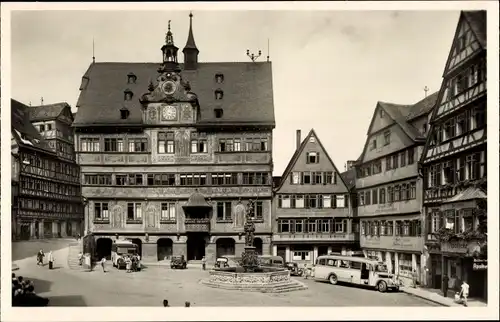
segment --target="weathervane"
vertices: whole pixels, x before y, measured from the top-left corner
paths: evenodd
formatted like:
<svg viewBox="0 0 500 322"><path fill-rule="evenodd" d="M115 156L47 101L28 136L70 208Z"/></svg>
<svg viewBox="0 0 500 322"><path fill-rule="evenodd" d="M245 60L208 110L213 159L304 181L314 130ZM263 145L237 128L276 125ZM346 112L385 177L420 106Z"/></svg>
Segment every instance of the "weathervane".
<svg viewBox="0 0 500 322"><path fill-rule="evenodd" d="M251 55L249 50L248 48L246 53L248 57L253 61L251 62L255 62L261 55L261 50L258 51L258 55L254 55L253 52Z"/></svg>
<svg viewBox="0 0 500 322"><path fill-rule="evenodd" d="M430 89L426 86L424 87L425 97L427 97L427 93L429 90Z"/></svg>

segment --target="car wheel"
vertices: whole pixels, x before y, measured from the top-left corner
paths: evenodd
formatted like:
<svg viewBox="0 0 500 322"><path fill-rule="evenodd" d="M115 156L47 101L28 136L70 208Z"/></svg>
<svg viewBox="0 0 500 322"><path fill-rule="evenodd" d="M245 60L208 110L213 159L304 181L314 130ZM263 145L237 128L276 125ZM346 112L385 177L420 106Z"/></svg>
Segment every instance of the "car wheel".
<svg viewBox="0 0 500 322"><path fill-rule="evenodd" d="M332 285L336 285L338 281L337 276L335 274L331 274L329 277L329 281Z"/></svg>
<svg viewBox="0 0 500 322"><path fill-rule="evenodd" d="M387 290L387 283L384 281L380 281L377 285L378 291L381 292L386 292Z"/></svg>

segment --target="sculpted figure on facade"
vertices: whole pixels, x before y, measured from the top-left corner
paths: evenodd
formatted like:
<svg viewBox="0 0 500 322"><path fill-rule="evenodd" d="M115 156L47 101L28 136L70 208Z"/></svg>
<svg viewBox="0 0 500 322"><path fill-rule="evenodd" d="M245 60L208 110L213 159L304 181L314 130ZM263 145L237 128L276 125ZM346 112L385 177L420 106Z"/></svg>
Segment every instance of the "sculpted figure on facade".
<svg viewBox="0 0 500 322"><path fill-rule="evenodd" d="M234 226L237 228L243 228L243 226L245 222L245 209L244 205L240 202L235 208L235 213Z"/></svg>
<svg viewBox="0 0 500 322"><path fill-rule="evenodd" d="M123 212L121 207L119 205L115 205L113 208L112 212L113 222L113 227L118 228L122 227L123 226L122 223L123 218L122 217Z"/></svg>

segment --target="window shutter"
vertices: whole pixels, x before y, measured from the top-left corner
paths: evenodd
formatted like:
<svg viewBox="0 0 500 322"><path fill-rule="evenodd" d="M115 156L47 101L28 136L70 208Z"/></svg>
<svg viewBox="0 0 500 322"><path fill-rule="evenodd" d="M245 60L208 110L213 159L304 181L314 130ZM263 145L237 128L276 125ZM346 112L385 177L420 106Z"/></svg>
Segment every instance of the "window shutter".
<svg viewBox="0 0 500 322"><path fill-rule="evenodd" d="M439 228L441 228L445 227L445 216L444 212L440 211L438 212L439 218Z"/></svg>
<svg viewBox="0 0 500 322"><path fill-rule="evenodd" d="M293 172L290 172L290 184L293 184Z"/></svg>
<svg viewBox="0 0 500 322"><path fill-rule="evenodd" d="M302 184L303 186L304 182L304 172L300 172L301 176L300 174L300 184Z"/></svg>
<svg viewBox="0 0 500 322"><path fill-rule="evenodd" d="M306 164L309 164L309 153L306 153Z"/></svg>
<svg viewBox="0 0 500 322"><path fill-rule="evenodd" d="M321 174L322 178L322 182L324 186L325 185L327 184L326 179L327 181L327 176L325 172L322 172Z"/></svg>
<svg viewBox="0 0 500 322"><path fill-rule="evenodd" d="M345 208L349 208L349 194L346 194L344 197L344 206Z"/></svg>
<svg viewBox="0 0 500 322"><path fill-rule="evenodd" d="M337 201L336 203L337 199L336 201L336 195L332 195L331 199L332 197L331 204L332 208L336 208L337 206Z"/></svg>
<svg viewBox="0 0 500 322"><path fill-rule="evenodd" d="M317 157L316 161L318 161L315 163L319 163L320 161L320 154L321 153L317 152Z"/></svg>
<svg viewBox="0 0 500 322"><path fill-rule="evenodd" d="M332 175L333 177L333 184L337 184L337 174L335 170Z"/></svg>
<svg viewBox="0 0 500 322"><path fill-rule="evenodd" d="M280 194L278 197L278 208L282 208L282 197Z"/></svg>
<svg viewBox="0 0 500 322"><path fill-rule="evenodd" d="M315 172L311 172L311 184L314 185L316 184L316 174Z"/></svg>

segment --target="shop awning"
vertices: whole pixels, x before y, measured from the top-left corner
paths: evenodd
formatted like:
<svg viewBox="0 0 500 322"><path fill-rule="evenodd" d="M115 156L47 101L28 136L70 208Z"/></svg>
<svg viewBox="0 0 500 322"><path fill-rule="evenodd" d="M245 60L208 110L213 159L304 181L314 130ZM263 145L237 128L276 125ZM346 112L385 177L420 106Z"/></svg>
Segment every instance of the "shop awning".
<svg viewBox="0 0 500 322"><path fill-rule="evenodd" d="M483 199L487 199L487 195L482 189L475 187L470 187L456 195L452 198L448 200L443 202L444 203L453 203L472 200Z"/></svg>

